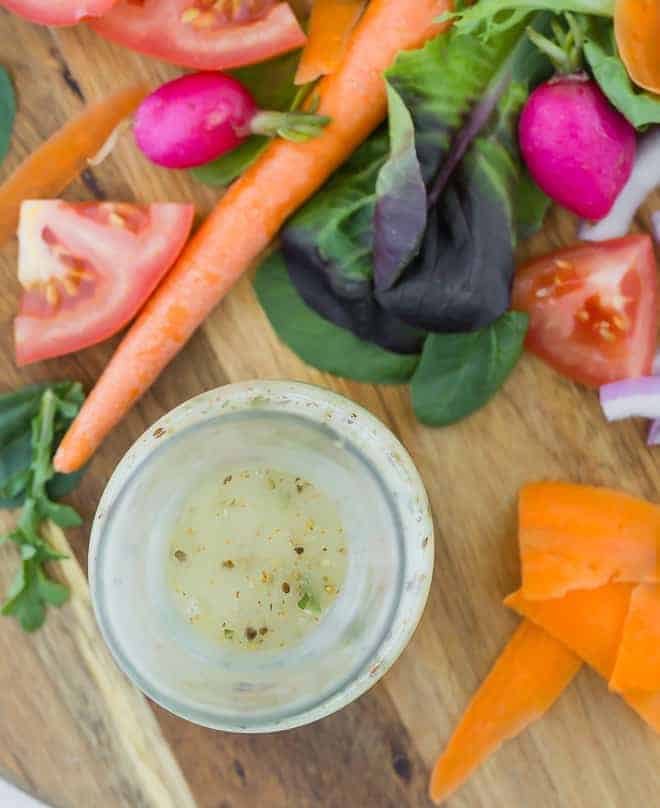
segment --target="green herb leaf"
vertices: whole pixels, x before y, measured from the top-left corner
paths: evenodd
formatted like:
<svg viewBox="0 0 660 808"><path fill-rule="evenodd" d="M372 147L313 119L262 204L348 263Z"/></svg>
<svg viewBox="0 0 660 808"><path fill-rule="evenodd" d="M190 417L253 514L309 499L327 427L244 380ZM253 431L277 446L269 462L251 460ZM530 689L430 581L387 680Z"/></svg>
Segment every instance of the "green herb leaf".
<svg viewBox="0 0 660 808"><path fill-rule="evenodd" d="M43 623L47 605L60 606L68 596L68 590L64 585L48 578L43 567L45 562L65 557L50 547L40 534L41 522L49 519L62 527L71 527L81 524L80 516L71 507L54 502L51 498L50 485L57 481L53 487L67 490L81 475L55 475L51 460L56 446L84 400L81 386L76 383L65 382L52 385L33 386L17 393L0 396L0 433L10 437L0 450L0 505L23 505L15 530L7 536L20 548L21 564L7 595L2 614L16 616L25 631L34 631Z"/></svg>
<svg viewBox="0 0 660 808"><path fill-rule="evenodd" d="M518 312L508 312L489 327L476 332L459 334L434 334L427 338L419 367L411 382L411 388L414 411L421 422L436 426L442 426L455 422L472 413L487 403L504 382L520 357L528 324L528 315Z"/></svg>
<svg viewBox="0 0 660 808"><path fill-rule="evenodd" d="M321 610L320 604L316 596L309 590L305 590L302 595L297 604L300 609L316 615L320 614Z"/></svg>
<svg viewBox="0 0 660 808"><path fill-rule="evenodd" d="M278 336L303 360L324 371L365 382L382 383L402 383L411 377L419 360L418 356L396 354L359 339L350 332L331 323L317 314L305 304L290 281L281 254L275 252L265 259L259 270L254 283L258 298Z"/></svg>
<svg viewBox="0 0 660 808"><path fill-rule="evenodd" d="M584 48L584 54L595 79L611 103L637 128L651 124L660 123L660 96L637 89L630 79L626 69L618 54L612 23L604 20L593 21L590 27L587 41Z"/></svg>
<svg viewBox="0 0 660 808"><path fill-rule="evenodd" d="M15 96L11 80L7 72L4 68L0 67L0 163L3 161L9 149L10 142L14 121L16 109L15 102Z"/></svg>
<svg viewBox="0 0 660 808"><path fill-rule="evenodd" d="M0 395L0 508L14 508L20 506L25 500L27 485L19 486L19 481L27 482L33 457L32 438L32 423L40 408L43 394L50 389L57 400L53 424L55 449L85 398L80 383L61 382L50 385L41 384L28 386L17 392ZM50 499L57 499L71 492L78 484L85 470L69 475L54 474L46 483L46 490Z"/></svg>

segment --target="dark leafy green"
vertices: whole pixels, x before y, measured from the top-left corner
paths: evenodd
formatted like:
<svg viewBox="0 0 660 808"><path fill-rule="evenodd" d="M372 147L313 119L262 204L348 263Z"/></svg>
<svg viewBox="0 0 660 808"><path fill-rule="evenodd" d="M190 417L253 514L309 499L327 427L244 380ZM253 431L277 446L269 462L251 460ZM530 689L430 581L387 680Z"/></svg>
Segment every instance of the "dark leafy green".
<svg viewBox="0 0 660 808"><path fill-rule="evenodd" d="M660 96L637 89L630 79L626 69L618 54L612 24L607 21L593 21L589 27L588 38L584 48L584 55L595 79L612 104L637 128L651 124L660 123Z"/></svg>
<svg viewBox="0 0 660 808"><path fill-rule="evenodd" d="M430 335L426 341L419 366L411 382L411 388L414 411L418 419L424 423L435 426L443 426L460 420L486 404L504 382L517 362L521 354L528 323L527 315L519 312L509 312L484 329L471 333Z"/></svg>
<svg viewBox="0 0 660 808"><path fill-rule="evenodd" d="M550 199L536 184L525 168L520 177L514 201L515 221L515 227L518 239L525 240L537 232L541 227L550 204Z"/></svg>
<svg viewBox="0 0 660 808"><path fill-rule="evenodd" d="M265 62L228 71L247 88L255 100L258 107L263 110L283 111L291 106L299 89L293 83L300 56L300 51L293 51ZM200 182L213 187L225 187L237 178L252 164L267 145L270 138L254 135L236 149L209 163L191 170L192 175Z"/></svg>
<svg viewBox="0 0 660 808"><path fill-rule="evenodd" d="M383 131L364 143L317 195L295 216L281 234L282 249L291 278L304 301L324 317L344 329L349 329L358 337L376 342L389 351L400 353L416 353L420 351L425 334L390 316L375 299L373 293L373 221L377 177L389 150L387 134Z"/></svg>
<svg viewBox="0 0 660 808"><path fill-rule="evenodd" d="M387 88L388 96L390 155L380 170L376 182L376 202L373 218L374 242L374 281L378 288L389 288L396 282L409 262L418 252L426 225L427 217L427 198L426 189L415 147L415 130L411 115L397 92L388 83Z"/></svg>
<svg viewBox="0 0 660 808"><path fill-rule="evenodd" d="M15 96L11 80L8 73L4 68L0 67L0 164L8 152L15 115Z"/></svg>
<svg viewBox="0 0 660 808"><path fill-rule="evenodd" d="M52 457L58 441L79 410L84 398L80 384L64 382L54 385L33 385L17 393L0 396L0 487L0 506L5 507L23 505L16 527L0 541L12 540L19 548L21 556L20 567L8 591L2 614L16 616L25 631L34 631L44 622L47 605L61 605L68 597L67 587L47 577L43 564L63 557L47 544L40 532L42 521L49 520L64 528L81 524L81 518L72 508L54 501L54 497L69 490L81 475L56 476L52 463ZM29 430L27 444L25 440L26 426Z"/></svg>
<svg viewBox="0 0 660 808"><path fill-rule="evenodd" d="M322 191L292 219L282 234L283 250L290 276L303 299L325 318L365 339L398 353L417 352L426 332L479 329L499 316L508 308L517 226L529 233L541 216L546 202L541 194L519 195L518 185L524 175L517 150L516 119L531 87L552 72L548 60L527 40L522 23L493 42L466 35L440 35L420 50L400 55L386 77L408 108L415 127L415 144L423 175L429 182L425 230L423 216L403 216L408 196L404 194L385 222L382 214L375 218L374 173L378 178L387 167L388 139L385 130L376 133ZM397 232L404 249L379 275L374 232ZM549 15L541 14L533 22L539 29L547 25ZM395 114L393 126L408 127L408 119ZM415 185L415 163L408 157L409 179ZM519 213L516 205L526 206L532 198L535 208ZM408 258L403 267L398 264L404 254ZM403 226L408 228L405 239L400 236ZM387 246L382 254L396 254ZM397 136L405 141L405 130Z"/></svg>
<svg viewBox="0 0 660 808"><path fill-rule="evenodd" d="M275 330L283 341L305 361L322 370L338 375L366 382L381 383L401 383L407 381L415 371L419 357L399 355L389 352L374 344L362 341L350 332L331 323L306 306L289 279L283 259L278 252L266 257L259 270L255 280L255 289L261 304Z"/></svg>
<svg viewBox="0 0 660 808"><path fill-rule="evenodd" d="M24 487L12 494L12 480L28 473L32 457L32 420L38 414L44 392L50 388L59 400L68 404L71 418L67 418L60 410L55 424L55 445L58 444L84 398L80 385L76 383L62 382L50 385L44 384L29 385L16 392L0 395L0 508L14 508L23 504L26 494ZM72 474L64 475L56 473L47 481L47 491L50 499L59 499L74 490L81 478L84 470Z"/></svg>

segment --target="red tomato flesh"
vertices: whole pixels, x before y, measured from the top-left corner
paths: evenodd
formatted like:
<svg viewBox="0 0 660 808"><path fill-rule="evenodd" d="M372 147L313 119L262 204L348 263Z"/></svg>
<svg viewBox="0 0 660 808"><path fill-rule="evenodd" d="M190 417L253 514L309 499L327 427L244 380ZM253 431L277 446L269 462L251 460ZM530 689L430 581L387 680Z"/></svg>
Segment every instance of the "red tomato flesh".
<svg viewBox="0 0 660 808"><path fill-rule="evenodd" d="M14 13L33 22L53 26L62 26L73 25L88 17L99 17L109 10L116 0L0 0L0 5L5 7Z"/></svg>
<svg viewBox="0 0 660 808"><path fill-rule="evenodd" d="M17 362L19 366L73 352L107 339L123 327L133 318L179 255L189 235L194 215L194 206L182 204L156 204L143 207L121 203L68 203L58 200L23 202L19 227L19 279L24 288L19 313L15 320L15 341Z"/></svg>
<svg viewBox="0 0 660 808"><path fill-rule="evenodd" d="M650 374L656 347L657 319L656 267L651 238L646 235L633 235L605 242L580 244L525 263L517 272L514 282L512 308L529 313L530 322L525 346L564 375L590 387L597 387L610 382Z"/></svg>
<svg viewBox="0 0 660 808"><path fill-rule="evenodd" d="M220 70L259 62L302 46L307 39L288 3L271 0L134 0L121 0L107 15L91 24L98 33L127 47L185 67L201 70Z"/></svg>

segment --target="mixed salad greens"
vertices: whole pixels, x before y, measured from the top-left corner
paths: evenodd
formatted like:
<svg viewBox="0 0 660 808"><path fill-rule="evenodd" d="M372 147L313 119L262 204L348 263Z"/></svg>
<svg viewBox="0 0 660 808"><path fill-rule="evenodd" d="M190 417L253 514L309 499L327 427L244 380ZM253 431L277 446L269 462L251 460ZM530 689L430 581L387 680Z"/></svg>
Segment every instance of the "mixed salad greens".
<svg viewBox="0 0 660 808"><path fill-rule="evenodd" d="M0 243L14 233L21 209L19 279L25 284L16 333L19 364L71 352L113 335L141 311L60 446L52 463L59 472L78 470L136 399L149 386L213 308L259 257L254 290L279 337L312 366L369 383L409 383L414 411L422 423L446 425L469 415L487 402L504 383L526 345L565 375L594 387L650 374L656 339L656 265L649 236L632 236L550 254L515 269L516 246L540 228L552 200L586 218L605 221L625 202L628 226L631 206L640 201L641 165L654 161L658 130L643 131L660 122L660 87L655 85L653 51L640 33L640 16L629 0L482 0L444 14L445 0L331 0L314 6L302 60L294 51L306 38L289 5L275 0L252 5L249 16L230 20L255 32L269 27L277 14L288 24L289 36L249 53L220 47L226 32L217 15L234 14L241 4L202 9L171 0L166 15L179 15L163 33L160 0L109 4L85 0L96 29L131 46L140 25L150 36L138 47L190 68L232 68L231 74L190 73L148 94L138 85L86 110L30 157L0 188ZM216 187L231 186L199 233L185 245L192 215L184 206L138 206L124 201L78 204L52 200L99 151L106 157L126 115L133 114L137 147L156 164L186 169L198 180ZM14 113L13 91L4 73L0 73L0 154L5 150ZM43 12L43 0L0 0L31 18ZM145 265L137 260L154 240L165 243L167 254ZM166 227L156 208L179 208L180 229ZM66 322L65 342L55 346L47 331ZM132 269L129 284L117 282L118 263ZM49 198L25 204L25 188ZM637 55L630 56L630 38L645 40ZM198 34L213 29L202 48Z"/></svg>

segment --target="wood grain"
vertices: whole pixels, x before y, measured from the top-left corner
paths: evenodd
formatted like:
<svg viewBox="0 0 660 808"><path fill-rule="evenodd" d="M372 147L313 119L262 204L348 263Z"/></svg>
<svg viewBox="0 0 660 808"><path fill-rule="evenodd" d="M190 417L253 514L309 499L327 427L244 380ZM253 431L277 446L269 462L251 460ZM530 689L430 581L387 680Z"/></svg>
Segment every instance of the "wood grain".
<svg viewBox="0 0 660 808"><path fill-rule="evenodd" d="M525 357L494 402L463 423L441 431L424 428L415 421L406 388L378 388L337 379L308 368L279 343L255 301L249 279L235 289L97 455L72 502L90 518L110 472L132 441L165 410L212 386L256 377L301 379L328 386L360 402L388 424L408 447L429 489L436 520L437 554L435 577L427 612L408 650L380 684L355 704L316 725L276 736L226 735L195 727L156 709L156 714L200 806L204 808L267 808L428 806L426 787L429 770L456 720L517 621L500 603L519 583L515 535L515 498L518 487L527 480L553 477L615 486L657 501L660 476L658 454L645 449L641 422L605 426L595 395L568 382L531 357ZM450 803L451 808L640 808L656 804L660 781L660 742L596 677L585 671L544 721L501 750ZM59 32L40 30L0 12L0 59L13 73L19 92L19 114L12 152L3 173L83 104L141 76L154 84L178 71L104 42L83 27ZM69 199L194 200L201 215L215 197L183 173L165 172L145 163L126 136L111 159L68 189ZM18 726L0 761L27 781L38 768L29 750L46 738L53 761L59 760L72 724L54 700L34 697L11 658L0 660L0 676L15 696L2 713ZM12 361L11 320L16 306L15 245L0 253L0 378L3 390L34 379L68 377L92 384L110 354L114 341L74 356L17 372ZM43 694L56 687L57 674L49 675L30 641L2 622L0 643L33 660ZM575 222L553 211L544 230L525 250L539 252L574 239ZM70 536L77 556L84 564L88 535L83 529ZM95 772L78 773L86 788L106 788ZM103 806L132 804L108 790ZM39 720L45 727L41 737L30 730Z"/></svg>
<svg viewBox="0 0 660 808"><path fill-rule="evenodd" d="M4 620L0 637L0 714L2 718L3 743L0 747L0 769L10 773L17 784L57 806L125 805L140 808L195 808L195 801L145 698L131 684L115 666L95 624L86 577L61 530L53 525L45 528L44 535L57 550L70 558L55 566L55 575L71 588L71 600L60 609L51 609L45 627L30 637L23 634L14 620ZM15 548L7 546L0 550L0 587L5 591L18 560ZM11 527L11 515L0 511L0 533Z"/></svg>

